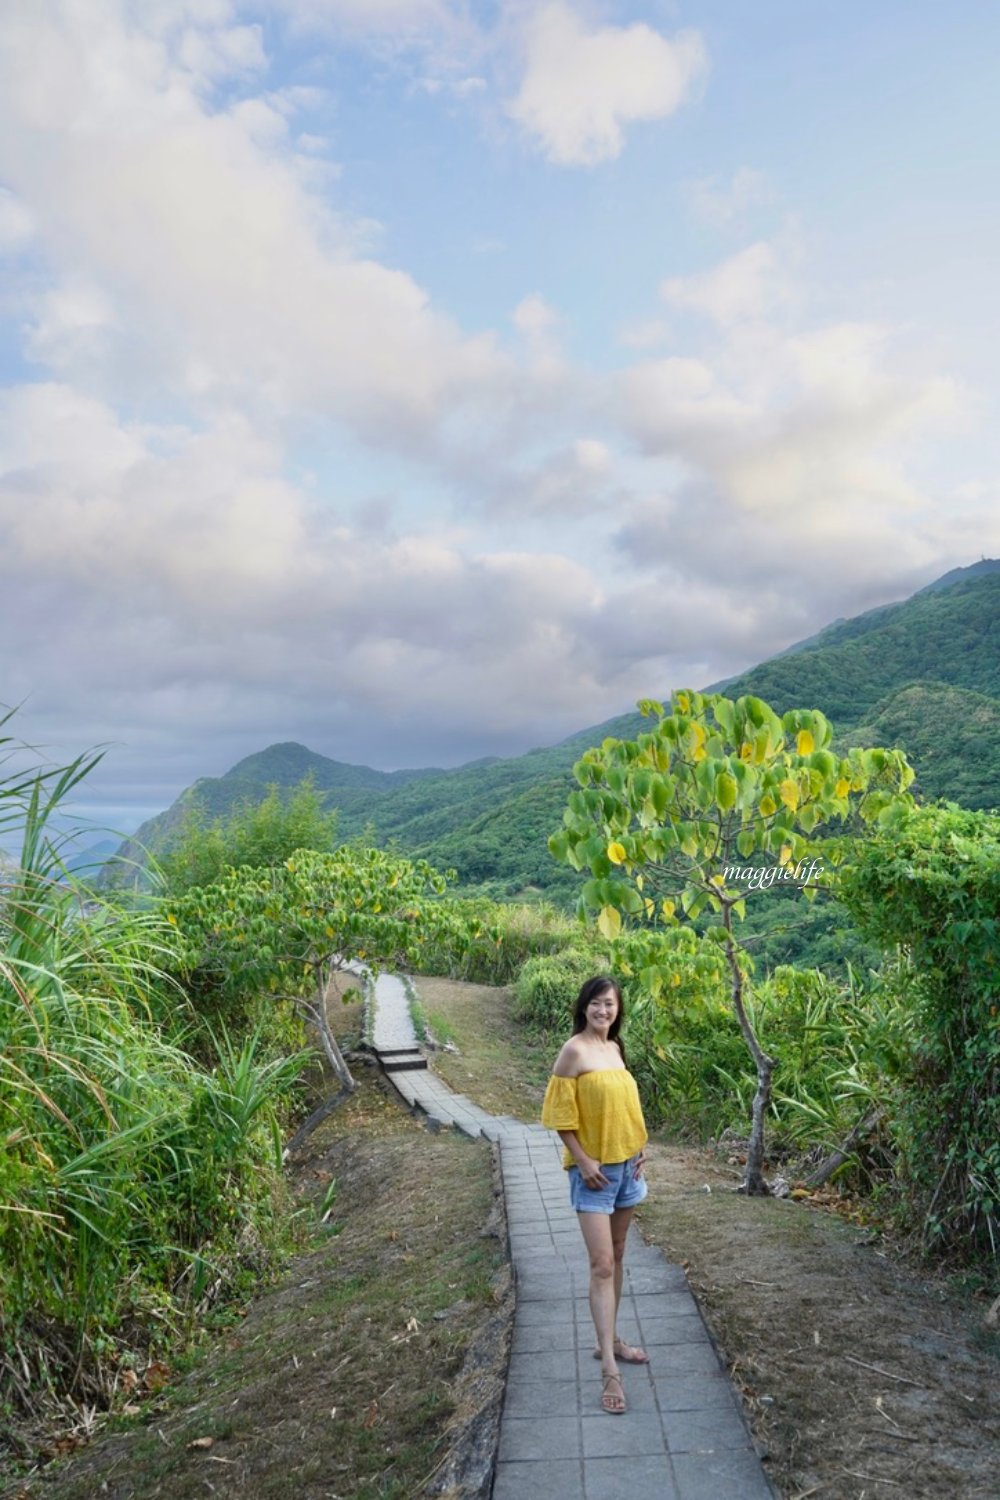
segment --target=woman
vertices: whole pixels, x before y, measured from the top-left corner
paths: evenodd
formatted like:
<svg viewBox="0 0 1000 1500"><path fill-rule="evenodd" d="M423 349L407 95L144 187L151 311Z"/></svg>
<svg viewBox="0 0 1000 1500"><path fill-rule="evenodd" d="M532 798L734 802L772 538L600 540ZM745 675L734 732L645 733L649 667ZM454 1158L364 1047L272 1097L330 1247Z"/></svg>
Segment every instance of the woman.
<svg viewBox="0 0 1000 1500"><path fill-rule="evenodd" d="M643 1173L647 1135L635 1081L628 1072L619 1033L622 1021L622 996L615 980L599 975L583 984L574 1009L574 1032L557 1057L543 1103L542 1123L558 1132L564 1144L564 1165L569 1171L570 1202L577 1213L590 1260L590 1301L603 1377L601 1405L605 1412L619 1414L627 1409L617 1362L648 1363L645 1350L627 1345L615 1332L621 1294L625 1240L634 1208L647 1194Z"/></svg>

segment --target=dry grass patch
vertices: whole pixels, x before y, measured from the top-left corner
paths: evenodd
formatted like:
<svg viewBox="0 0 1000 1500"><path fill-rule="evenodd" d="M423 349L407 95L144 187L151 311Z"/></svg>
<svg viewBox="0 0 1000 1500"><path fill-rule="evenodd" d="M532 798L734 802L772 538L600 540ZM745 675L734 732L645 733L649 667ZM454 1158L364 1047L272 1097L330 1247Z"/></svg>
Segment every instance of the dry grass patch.
<svg viewBox="0 0 1000 1500"><path fill-rule="evenodd" d="M1000 1434L1000 1368L983 1335L981 1306L951 1295L943 1283L897 1257L869 1231L794 1202L736 1196L739 1174L704 1150L654 1142L649 1163L650 1196L640 1211L641 1232L687 1268L690 1282L744 1399L757 1436L769 1451L769 1469L785 1496L852 1497L906 1496L908 1500L992 1500L997 1495L995 1460Z"/></svg>
<svg viewBox="0 0 1000 1500"><path fill-rule="evenodd" d="M554 1055L553 1049L540 1045L514 1016L511 989L417 976L413 984L433 1034L440 1040L453 1041L458 1052L438 1051L433 1054L433 1068L455 1091L465 1093L482 1107L497 1115L509 1114L526 1121L537 1120Z"/></svg>

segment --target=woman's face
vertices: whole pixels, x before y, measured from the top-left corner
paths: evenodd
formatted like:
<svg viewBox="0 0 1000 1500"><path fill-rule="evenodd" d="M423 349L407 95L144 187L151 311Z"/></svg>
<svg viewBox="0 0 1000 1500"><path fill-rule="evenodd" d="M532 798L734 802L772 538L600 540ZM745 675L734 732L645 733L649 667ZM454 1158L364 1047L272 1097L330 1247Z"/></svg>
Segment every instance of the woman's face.
<svg viewBox="0 0 1000 1500"><path fill-rule="evenodd" d="M618 1012L618 1002L614 991L610 988L600 992L589 1001L586 1010L587 1018L594 1027L602 1029L613 1024Z"/></svg>

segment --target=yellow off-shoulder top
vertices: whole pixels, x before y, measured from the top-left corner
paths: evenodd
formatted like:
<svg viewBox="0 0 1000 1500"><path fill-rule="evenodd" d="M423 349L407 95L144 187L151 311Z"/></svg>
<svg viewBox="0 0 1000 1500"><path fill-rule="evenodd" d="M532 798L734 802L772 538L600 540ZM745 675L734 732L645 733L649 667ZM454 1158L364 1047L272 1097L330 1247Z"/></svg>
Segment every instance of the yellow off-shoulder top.
<svg viewBox="0 0 1000 1500"><path fill-rule="evenodd" d="M642 1148L648 1139L635 1079L623 1068L584 1072L574 1077L550 1076L543 1104L541 1122L551 1130L573 1130L585 1152L599 1163L614 1163L627 1160ZM566 1169L576 1164L568 1149L564 1149L563 1164Z"/></svg>

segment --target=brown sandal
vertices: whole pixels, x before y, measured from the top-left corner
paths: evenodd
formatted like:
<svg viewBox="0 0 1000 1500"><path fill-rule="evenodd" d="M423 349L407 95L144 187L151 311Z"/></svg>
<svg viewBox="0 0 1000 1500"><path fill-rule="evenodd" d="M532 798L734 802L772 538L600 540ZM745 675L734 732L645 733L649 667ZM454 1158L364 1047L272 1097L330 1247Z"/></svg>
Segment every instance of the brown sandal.
<svg viewBox="0 0 1000 1500"><path fill-rule="evenodd" d="M624 1390L619 1373L611 1373L604 1376L602 1388L601 1406L603 1411L609 1414L625 1414L626 1408ZM616 1397L609 1389L609 1383L617 1380L620 1392L620 1397Z"/></svg>
<svg viewBox="0 0 1000 1500"><path fill-rule="evenodd" d="M649 1364L649 1357L645 1350L638 1346L630 1346L621 1337L616 1337L614 1341L614 1352L617 1359L625 1363L644 1364ZM593 1356L597 1361L602 1358L600 1348L595 1348Z"/></svg>

